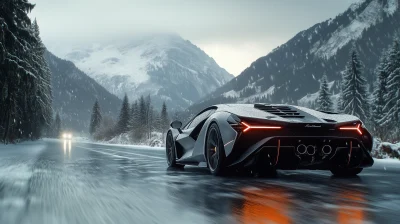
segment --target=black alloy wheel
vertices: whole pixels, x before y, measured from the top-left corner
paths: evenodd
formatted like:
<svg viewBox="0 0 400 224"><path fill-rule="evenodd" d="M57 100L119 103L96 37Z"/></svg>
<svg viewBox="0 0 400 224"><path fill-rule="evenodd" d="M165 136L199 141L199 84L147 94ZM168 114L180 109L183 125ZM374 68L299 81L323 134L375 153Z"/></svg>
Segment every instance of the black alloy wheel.
<svg viewBox="0 0 400 224"><path fill-rule="evenodd" d="M224 170L224 164L223 164L225 157L224 147L222 141L219 129L217 123L212 123L214 124L211 124L207 132L206 148L206 152L207 164L210 171L213 175L222 175Z"/></svg>
<svg viewBox="0 0 400 224"><path fill-rule="evenodd" d="M166 140L166 154L168 166L174 168L181 168L185 166L183 165L177 164L176 161L175 146L172 134L172 132L168 132Z"/></svg>

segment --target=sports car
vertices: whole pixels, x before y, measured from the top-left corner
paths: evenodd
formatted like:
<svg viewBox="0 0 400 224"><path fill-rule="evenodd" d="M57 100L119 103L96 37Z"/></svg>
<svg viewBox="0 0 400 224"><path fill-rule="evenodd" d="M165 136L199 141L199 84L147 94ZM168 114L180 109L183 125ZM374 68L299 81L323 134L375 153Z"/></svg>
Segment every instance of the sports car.
<svg viewBox="0 0 400 224"><path fill-rule="evenodd" d="M372 149L373 141L372 137L359 118L351 115L320 111L297 106L276 104L221 104L204 109L183 126L181 121L173 121L166 137L166 156L169 167L182 167L186 165L200 165L207 166L211 173L215 175L223 175L230 171L249 170L260 175L267 175L273 173L278 169L290 170L297 169L306 169L329 170L336 176L358 175L364 168L372 166L374 162L370 153Z"/></svg>

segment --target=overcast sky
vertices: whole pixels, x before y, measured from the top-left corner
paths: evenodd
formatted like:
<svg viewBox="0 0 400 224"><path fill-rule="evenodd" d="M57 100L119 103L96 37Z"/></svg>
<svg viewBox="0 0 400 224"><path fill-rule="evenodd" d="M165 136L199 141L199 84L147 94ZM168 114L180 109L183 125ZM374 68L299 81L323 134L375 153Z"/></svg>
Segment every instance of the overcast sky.
<svg viewBox="0 0 400 224"><path fill-rule="evenodd" d="M346 10L352 3L359 0L111 0L29 0L37 5L30 16L37 18L41 31L42 38L47 47L57 55L69 48L76 45L99 43L124 38L129 38L141 33L158 32L175 32L198 46L215 59L218 64L229 72L236 76L258 58L267 54L276 47L284 43L300 31L308 28L316 23L329 19Z"/></svg>

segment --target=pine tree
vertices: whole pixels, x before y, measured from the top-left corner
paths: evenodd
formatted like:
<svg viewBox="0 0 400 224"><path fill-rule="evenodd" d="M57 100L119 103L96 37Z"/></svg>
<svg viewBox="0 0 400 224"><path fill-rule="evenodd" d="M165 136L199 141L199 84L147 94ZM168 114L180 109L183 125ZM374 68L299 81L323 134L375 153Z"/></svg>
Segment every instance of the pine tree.
<svg viewBox="0 0 400 224"><path fill-rule="evenodd" d="M380 123L382 125L391 127L392 132L394 140L398 140L400 133L400 72L400 49L398 41L395 41L392 48L389 52L388 59L387 63L385 67L385 71L388 75L387 82L387 93L383 96L387 100L385 106L383 107L384 115Z"/></svg>
<svg viewBox="0 0 400 224"><path fill-rule="evenodd" d="M339 92L340 90L339 95L337 101L337 103L336 112L340 113L344 113L343 102L343 88L342 81L340 81L339 86L340 89Z"/></svg>
<svg viewBox="0 0 400 224"><path fill-rule="evenodd" d="M368 89L367 81L362 73L363 69L363 64L359 59L355 48L353 48L350 55L350 59L346 66L345 73L343 76L342 91L342 100L344 113L350 114L354 115L358 117L363 121L367 121L369 109L369 105L367 87Z"/></svg>
<svg viewBox="0 0 400 224"><path fill-rule="evenodd" d="M1 94L0 101L0 134L3 142L7 142L25 138L36 139L41 136L42 129L50 125L52 116L51 101L52 101L50 80L51 75L46 62L43 56L44 50L44 46L39 36L39 28L36 22L32 23L27 14L35 7L26 0L2 0L0 3L0 87Z"/></svg>
<svg viewBox="0 0 400 224"><path fill-rule="evenodd" d="M161 120L161 130L163 134L167 131L170 123L168 114L167 109L166 103L164 101L162 106L160 118Z"/></svg>
<svg viewBox="0 0 400 224"><path fill-rule="evenodd" d="M145 104L145 127L147 138L148 139L150 139L151 135L152 127L152 121L153 109L151 105L151 99L150 94L146 97Z"/></svg>
<svg viewBox="0 0 400 224"><path fill-rule="evenodd" d="M42 128L47 128L51 124L52 114L52 107L51 109L52 102L51 73L49 67L44 57L45 51L46 49L40 37L39 27L35 18L31 28L36 41L32 46L32 54L34 58L37 62L35 67L38 72L37 77L34 81L35 81L35 87L33 93L32 91L33 96L30 101L30 104L33 109L32 114L32 119L31 126L33 130L33 138L37 138L40 136L40 132Z"/></svg>
<svg viewBox="0 0 400 224"><path fill-rule="evenodd" d="M100 108L97 98L96 100L93 107L92 112L91 118L90 125L89 133L93 136L93 135L97 130L98 128L101 124L102 117Z"/></svg>
<svg viewBox="0 0 400 224"><path fill-rule="evenodd" d="M130 113L131 112L127 95L125 94L120 112L119 118L115 129L115 134L117 135L128 132L129 130L129 129Z"/></svg>
<svg viewBox="0 0 400 224"><path fill-rule="evenodd" d="M131 105L130 118L129 124L128 126L131 131L136 128L136 121L138 120L138 116L139 108L137 100Z"/></svg>
<svg viewBox="0 0 400 224"><path fill-rule="evenodd" d="M327 82L327 78L324 74L321 81L319 93L317 101L317 109L321 111L328 111L328 112L333 110L333 104L331 99L331 95L329 91L328 80Z"/></svg>
<svg viewBox="0 0 400 224"><path fill-rule="evenodd" d="M377 83L373 94L372 113L372 122L374 134L382 139L386 136L386 129L384 125L380 122L384 116L384 111L383 109L387 102L385 96L387 93L387 82L388 74L386 70L388 63L388 56L385 51L380 60L380 63L377 68L375 72L377 77Z"/></svg>
<svg viewBox="0 0 400 224"><path fill-rule="evenodd" d="M61 136L62 125L61 120L59 114L60 113L57 113L53 124L53 136L57 138Z"/></svg>

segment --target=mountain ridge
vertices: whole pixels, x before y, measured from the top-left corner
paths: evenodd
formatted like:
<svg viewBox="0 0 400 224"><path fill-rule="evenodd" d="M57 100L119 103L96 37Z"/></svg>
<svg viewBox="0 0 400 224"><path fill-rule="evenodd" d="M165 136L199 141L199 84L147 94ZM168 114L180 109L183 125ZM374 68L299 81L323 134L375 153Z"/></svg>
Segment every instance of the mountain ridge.
<svg viewBox="0 0 400 224"><path fill-rule="evenodd" d="M107 115L113 117L118 114L118 111L122 102L119 98L110 93L91 78L81 71L70 61L61 59L50 52L46 50L45 54L45 58L48 63L52 76L53 102L53 109L55 112L60 114L64 129L84 132L88 132L89 128L90 118L92 111L92 107L96 99L98 99L103 115Z"/></svg>
<svg viewBox="0 0 400 224"><path fill-rule="evenodd" d="M255 61L239 75L188 109L190 111L197 111L203 107L218 103L233 102L255 102L260 101L268 103L284 103L297 104L299 100L310 94L317 92L319 88L319 80L323 75L327 75L329 82L336 81L332 89L333 95L337 93L341 76L349 57L350 50L354 45L359 52L361 60L365 63L364 73L372 89L375 68L383 51L391 45L395 37L399 36L400 26L399 0L365 0L351 6L344 12L331 19L318 23L307 29L300 32L284 44L276 48L271 52ZM376 16L372 18L365 15L373 15ZM349 29L353 32L346 33Z"/></svg>
<svg viewBox="0 0 400 224"><path fill-rule="evenodd" d="M76 49L70 52L65 54L64 58L70 60L76 64L76 66L93 78L110 92L116 95L120 98L127 94L131 101L137 99L142 95L150 94L155 103L160 103L164 100L172 108L183 109L229 81L234 77L224 69L218 66L214 59L209 56L202 50L195 45L176 34L159 34L155 35L146 35L142 37L137 37L127 42L123 42L116 44L108 44Z"/></svg>

